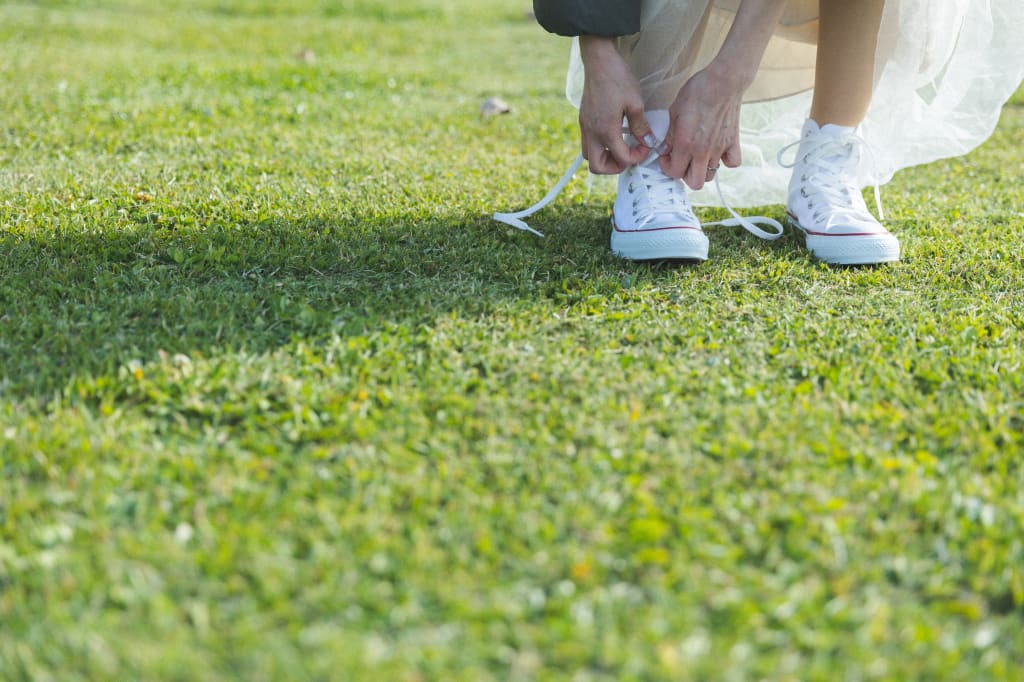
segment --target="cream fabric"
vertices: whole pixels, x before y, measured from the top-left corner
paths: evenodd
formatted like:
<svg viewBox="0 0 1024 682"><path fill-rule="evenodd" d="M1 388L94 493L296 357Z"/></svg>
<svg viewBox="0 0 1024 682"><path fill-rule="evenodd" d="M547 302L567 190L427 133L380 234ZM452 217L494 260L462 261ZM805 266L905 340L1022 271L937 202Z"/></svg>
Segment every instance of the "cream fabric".
<svg viewBox="0 0 1024 682"><path fill-rule="evenodd" d="M1024 79L1024 42L1017 34L1024 26L1024 0L886 0L875 59L875 92L869 112L859 131L874 152L864 157L858 174L861 185L889 182L896 170L967 152L985 140L993 131L1003 104ZM818 22L817 0L790 0L765 54L757 77L746 93L741 122L742 168L721 171L720 178L731 204L748 207L783 202L790 173L776 162L776 151L797 138L809 111L813 84ZM638 76L648 109L666 109L687 79L714 58L726 35L741 0L644 0L641 33L620 39L620 51ZM566 94L577 107L582 94L583 72L577 41L573 41ZM691 194L696 205L719 205L718 195L707 189Z"/></svg>

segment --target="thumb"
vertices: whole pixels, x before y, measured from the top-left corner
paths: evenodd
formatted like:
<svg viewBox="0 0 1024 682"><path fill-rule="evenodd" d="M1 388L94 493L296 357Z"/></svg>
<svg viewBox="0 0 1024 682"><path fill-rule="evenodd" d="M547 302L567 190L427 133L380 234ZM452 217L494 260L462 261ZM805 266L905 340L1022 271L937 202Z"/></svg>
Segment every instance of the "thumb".
<svg viewBox="0 0 1024 682"><path fill-rule="evenodd" d="M673 115L670 120L665 139L661 144L659 148L660 155L659 164L663 172L670 177L681 179L686 171L689 161L689 155L683 147L678 154L672 143L674 139L676 126L676 119Z"/></svg>
<svg viewBox="0 0 1024 682"><path fill-rule="evenodd" d="M662 146L662 141L655 136L643 110L642 106L633 106L626 110L627 126L632 136L637 140L638 144L631 151L631 156L634 163L638 163L644 160L651 150L657 149Z"/></svg>

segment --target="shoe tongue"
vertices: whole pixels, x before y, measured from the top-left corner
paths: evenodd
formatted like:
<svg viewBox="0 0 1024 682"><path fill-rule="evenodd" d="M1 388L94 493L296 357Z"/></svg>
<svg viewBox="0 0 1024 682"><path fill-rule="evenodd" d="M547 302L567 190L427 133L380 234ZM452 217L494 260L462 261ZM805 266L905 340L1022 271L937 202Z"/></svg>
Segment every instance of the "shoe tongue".
<svg viewBox="0 0 1024 682"><path fill-rule="evenodd" d="M652 133L662 142L667 135L670 123L669 111L665 110L651 110L645 112L645 116L651 128Z"/></svg>
<svg viewBox="0 0 1024 682"><path fill-rule="evenodd" d="M819 134L828 137L839 138L851 134L855 131L855 128L850 126L842 126L834 124L827 124L819 129Z"/></svg>
<svg viewBox="0 0 1024 682"><path fill-rule="evenodd" d="M802 132L802 136L805 140L813 137L820 141L831 140L839 140L854 133L855 127L826 124L820 127L814 119L807 119ZM855 151L844 145L837 145L834 147L835 153L822 158L827 161L839 163L845 163L854 155Z"/></svg>

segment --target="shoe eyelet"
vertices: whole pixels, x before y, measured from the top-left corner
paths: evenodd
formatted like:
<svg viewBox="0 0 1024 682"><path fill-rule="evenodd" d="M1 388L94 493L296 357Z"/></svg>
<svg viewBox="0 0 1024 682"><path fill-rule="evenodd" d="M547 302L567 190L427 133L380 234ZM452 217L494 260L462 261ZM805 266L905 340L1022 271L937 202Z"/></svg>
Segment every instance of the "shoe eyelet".
<svg viewBox="0 0 1024 682"><path fill-rule="evenodd" d="M635 187L631 182L628 187L628 192L630 193L634 193L635 191Z"/></svg>

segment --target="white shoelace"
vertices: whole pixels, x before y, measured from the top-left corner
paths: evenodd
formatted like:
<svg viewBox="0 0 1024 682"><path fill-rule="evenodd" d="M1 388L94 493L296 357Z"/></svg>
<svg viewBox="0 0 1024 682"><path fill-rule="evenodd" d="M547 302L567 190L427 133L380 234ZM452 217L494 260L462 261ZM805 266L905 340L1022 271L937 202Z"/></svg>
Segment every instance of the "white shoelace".
<svg viewBox="0 0 1024 682"><path fill-rule="evenodd" d="M645 226L657 218L658 214L673 213L693 216L692 209L687 195L676 180L667 176L649 164L656 162L656 155L635 166L635 181L646 187L647 191L638 194L633 203L633 214L643 216L637 222L637 227Z"/></svg>
<svg viewBox="0 0 1024 682"><path fill-rule="evenodd" d="M716 173L714 180L717 191L722 204L733 217L726 220L704 223L704 226L742 227L759 238L767 240L775 240L783 235L784 229L781 223L767 216L742 217L726 202ZM514 213L494 213L493 219L521 230L543 237L543 233L531 227L523 219L541 210L557 197L572 178L583 162L583 157L579 154L566 172L550 191L539 202L528 208ZM686 210L689 211L689 201L681 197L675 185L676 181L653 169L638 164L639 174L649 188L660 188L664 190L664 197L651 204L651 214L644 224L653 218L655 210L677 211L680 198L685 202ZM772 231L763 230L758 225L771 226ZM668 188L670 182L674 187Z"/></svg>
<svg viewBox="0 0 1024 682"><path fill-rule="evenodd" d="M510 213L493 213L493 219L521 230L527 231L540 237L545 235L527 224L522 219L537 212L545 207L558 196L571 179L584 161L581 153L551 190L538 202L532 206L521 211Z"/></svg>
<svg viewBox="0 0 1024 682"><path fill-rule="evenodd" d="M826 138L817 143L815 147L789 163L782 160L786 151L800 144L804 140L798 140L781 148L777 154L778 163L784 168L794 168L800 160L805 166L805 173L801 180L812 182L816 188L813 197L802 191L803 196L809 200L821 197L827 206L840 206L843 211L852 218L873 220L861 195L854 183L844 174L848 167L842 160L866 150L874 167L875 158L871 148L863 138L853 132L840 138ZM881 199L877 174L873 184L875 201L879 220L885 220ZM814 220L821 220L824 216L820 208L815 207Z"/></svg>

